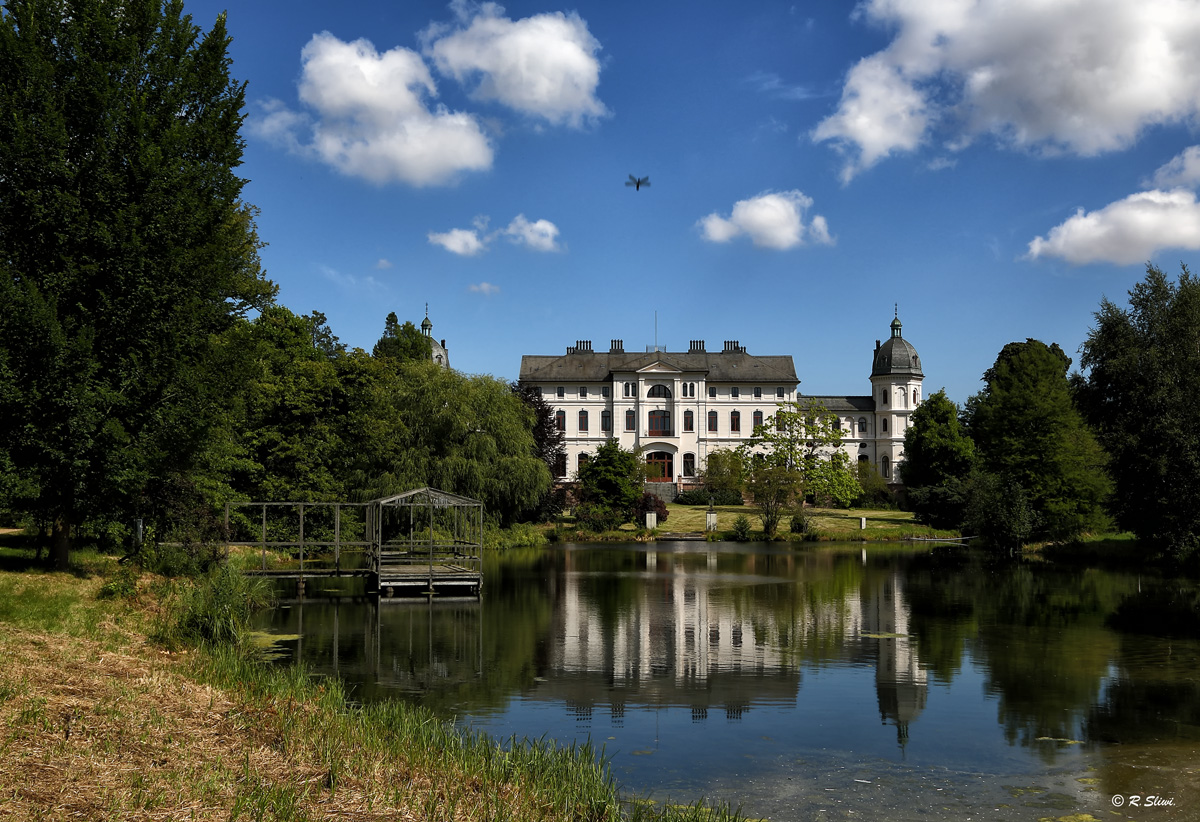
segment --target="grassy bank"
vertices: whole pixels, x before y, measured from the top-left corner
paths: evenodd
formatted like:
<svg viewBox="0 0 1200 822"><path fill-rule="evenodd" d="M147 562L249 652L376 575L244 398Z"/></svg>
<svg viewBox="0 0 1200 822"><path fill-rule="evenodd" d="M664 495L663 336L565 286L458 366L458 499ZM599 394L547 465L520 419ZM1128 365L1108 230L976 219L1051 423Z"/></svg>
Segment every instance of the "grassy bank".
<svg viewBox="0 0 1200 822"><path fill-rule="evenodd" d="M790 533L791 516L785 516L778 527L776 539L799 541L891 541L915 538L935 538L958 537L958 532L933 529L917 522L911 512L879 509L853 509L807 508L809 527L807 534ZM624 541L649 538L646 534L632 525L625 525L619 530L599 534L575 529L571 518L564 518L564 522L557 525L544 526L556 539L570 541ZM668 519L658 527L658 533L704 533L708 507L668 503ZM733 540L734 521L744 514L751 522L751 539L763 539L762 527L756 507L744 506L714 506L717 513L717 539ZM861 519L866 517L866 528L861 527Z"/></svg>
<svg viewBox="0 0 1200 822"><path fill-rule="evenodd" d="M662 808L639 803L623 804L609 772L588 746L561 748L541 742L499 745L484 736L465 735L425 711L398 703L354 705L336 681L314 681L297 670L269 668L245 652L245 644L188 647L175 642L182 603L220 602L220 597L188 595L163 579L122 573L112 558L80 553L71 573L48 573L29 568L29 552L0 548L0 702L0 819L308 820L339 819L440 820L725 820L736 815L700 806Z"/></svg>

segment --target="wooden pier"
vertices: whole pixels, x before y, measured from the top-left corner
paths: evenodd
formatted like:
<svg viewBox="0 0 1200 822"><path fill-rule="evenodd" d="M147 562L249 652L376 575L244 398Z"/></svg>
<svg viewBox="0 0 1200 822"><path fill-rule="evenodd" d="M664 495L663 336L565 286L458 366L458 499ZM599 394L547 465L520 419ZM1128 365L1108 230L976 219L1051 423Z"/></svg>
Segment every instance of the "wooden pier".
<svg viewBox="0 0 1200 822"><path fill-rule="evenodd" d="M481 553L482 531L482 502L429 488L424 488L366 503L296 503L255 502L226 504L226 525L240 525L244 533L249 517L240 516L240 523L231 521L232 510L249 507L258 509L252 523L259 539L230 540L229 546L257 547L261 553L260 567L246 570L249 575L296 581L298 595L303 596L307 579L364 578L366 594L382 597L481 597L483 579Z"/></svg>

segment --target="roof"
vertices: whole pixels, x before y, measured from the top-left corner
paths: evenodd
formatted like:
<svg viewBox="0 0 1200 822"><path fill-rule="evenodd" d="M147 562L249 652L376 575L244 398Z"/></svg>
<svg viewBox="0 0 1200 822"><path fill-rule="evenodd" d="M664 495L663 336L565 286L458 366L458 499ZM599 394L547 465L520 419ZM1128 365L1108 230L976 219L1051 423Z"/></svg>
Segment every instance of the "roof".
<svg viewBox="0 0 1200 822"><path fill-rule="evenodd" d="M923 377L919 357L915 348L902 337L902 325L897 317L891 324L891 337L875 349L871 376L904 375Z"/></svg>
<svg viewBox="0 0 1200 822"><path fill-rule="evenodd" d="M585 350L561 355L526 355L522 357L519 379L533 382L611 381L615 373L635 373L659 364L664 370L685 373L701 373L709 382L766 383L799 383L791 355L754 356L742 350L718 352L648 352L644 353L600 352Z"/></svg>
<svg viewBox="0 0 1200 822"><path fill-rule="evenodd" d="M372 504L387 505L432 505L437 507L462 506L482 506L482 501L454 494L429 487L424 487L399 494L373 500Z"/></svg>
<svg viewBox="0 0 1200 822"><path fill-rule="evenodd" d="M802 404L806 401L814 401L823 405L827 410L835 412L873 412L875 408L873 396L812 396L804 395L797 399Z"/></svg>

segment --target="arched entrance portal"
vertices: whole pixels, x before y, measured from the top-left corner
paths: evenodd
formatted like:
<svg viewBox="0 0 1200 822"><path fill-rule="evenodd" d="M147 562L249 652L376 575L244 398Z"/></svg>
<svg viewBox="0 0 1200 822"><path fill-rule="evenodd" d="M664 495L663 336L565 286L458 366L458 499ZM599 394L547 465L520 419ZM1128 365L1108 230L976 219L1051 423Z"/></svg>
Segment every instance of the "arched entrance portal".
<svg viewBox="0 0 1200 822"><path fill-rule="evenodd" d="M651 482L672 482L674 478L673 471L673 456L670 452L654 451L647 454L647 480Z"/></svg>

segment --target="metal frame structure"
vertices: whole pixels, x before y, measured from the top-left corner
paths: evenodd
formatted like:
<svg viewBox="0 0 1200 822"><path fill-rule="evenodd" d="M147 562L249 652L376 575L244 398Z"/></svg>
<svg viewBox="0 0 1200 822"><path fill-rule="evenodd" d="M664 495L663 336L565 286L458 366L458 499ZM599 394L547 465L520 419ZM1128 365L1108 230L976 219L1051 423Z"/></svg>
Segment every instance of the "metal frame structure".
<svg viewBox="0 0 1200 822"><path fill-rule="evenodd" d="M259 547L261 554L261 567L246 573L263 576L297 580L301 591L306 577L367 576L374 593L390 596L399 593L429 595L451 593L479 596L482 585L483 503L478 500L426 487L361 503L323 502L226 502L225 523L228 532L233 509L249 508L258 510L258 540L227 540L227 546ZM305 514L315 509L333 509L332 539L309 539L305 532ZM268 509L289 509L296 511L295 539L268 539L269 526L278 527L279 520L268 523ZM299 562L297 567L268 568L268 549L295 551ZM344 539L343 509L362 512L351 520L362 529L362 539ZM341 556L346 549L365 555L364 567L343 569ZM333 565L329 568L327 556L318 562L305 556L313 550L333 548Z"/></svg>

